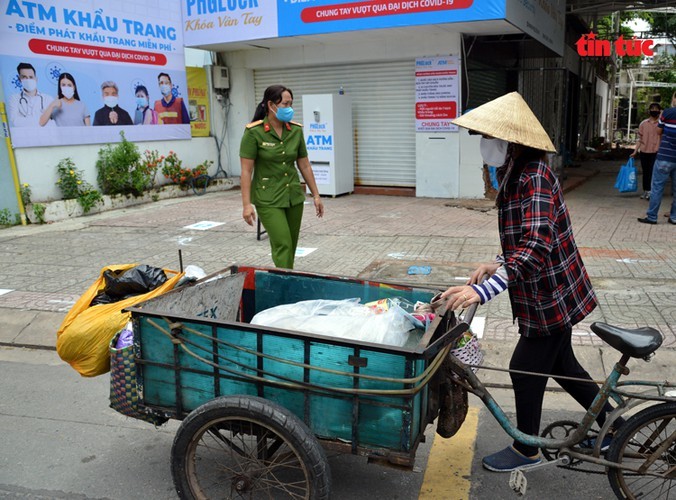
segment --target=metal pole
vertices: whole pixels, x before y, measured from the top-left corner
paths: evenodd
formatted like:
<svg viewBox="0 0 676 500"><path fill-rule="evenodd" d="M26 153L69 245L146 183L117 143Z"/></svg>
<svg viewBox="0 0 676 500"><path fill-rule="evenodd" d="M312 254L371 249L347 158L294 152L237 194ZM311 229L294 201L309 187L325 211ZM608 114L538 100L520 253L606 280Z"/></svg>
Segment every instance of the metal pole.
<svg viewBox="0 0 676 500"><path fill-rule="evenodd" d="M608 87L608 106L606 120L608 132L614 140L614 127L615 125L613 117L616 106L615 98L616 92L617 65L618 59L614 51L611 55L611 66L610 79ZM619 12L613 12L611 17L613 26L612 33L619 34L620 19Z"/></svg>
<svg viewBox="0 0 676 500"><path fill-rule="evenodd" d="M633 78L630 84L628 108L627 134L627 141L629 141L631 126L632 109L633 89Z"/></svg>
<svg viewBox="0 0 676 500"><path fill-rule="evenodd" d="M27 225L25 209L21 195L21 191L19 177L15 158L10 136L5 104L0 101L0 121L2 122L2 126L7 148L16 196L22 225Z"/></svg>

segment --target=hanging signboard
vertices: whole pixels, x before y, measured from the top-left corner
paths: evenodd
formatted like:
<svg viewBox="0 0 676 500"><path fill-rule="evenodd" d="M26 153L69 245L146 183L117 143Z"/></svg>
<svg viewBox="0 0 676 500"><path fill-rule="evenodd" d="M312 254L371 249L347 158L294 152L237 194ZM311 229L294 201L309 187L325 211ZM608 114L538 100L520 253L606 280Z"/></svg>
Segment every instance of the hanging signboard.
<svg viewBox="0 0 676 500"><path fill-rule="evenodd" d="M418 58L415 65L416 103L415 101L416 132L444 132L457 131L457 126L452 124L451 120L457 117L459 112L459 84L460 66L457 56Z"/></svg>
<svg viewBox="0 0 676 500"><path fill-rule="evenodd" d="M0 68L2 75L12 142L15 147L23 147L116 142L120 140L120 131L124 131L126 138L133 141L190 139L190 119L184 99L187 95L180 2L166 2L159 9L156 0L135 0L133 10L126 8L127 4L110 0L42 0L38 2L9 0L4 2L0 15Z"/></svg>
<svg viewBox="0 0 676 500"><path fill-rule="evenodd" d="M565 21L565 14L566 2L562 0L506 0L506 20L561 56L564 55Z"/></svg>
<svg viewBox="0 0 676 500"><path fill-rule="evenodd" d="M386 28L419 25L505 19L505 0L484 0L480 2L473 0L372 0L368 1L338 0L186 0L182 2L185 44L190 47L195 46L208 47L209 45L259 39Z"/></svg>

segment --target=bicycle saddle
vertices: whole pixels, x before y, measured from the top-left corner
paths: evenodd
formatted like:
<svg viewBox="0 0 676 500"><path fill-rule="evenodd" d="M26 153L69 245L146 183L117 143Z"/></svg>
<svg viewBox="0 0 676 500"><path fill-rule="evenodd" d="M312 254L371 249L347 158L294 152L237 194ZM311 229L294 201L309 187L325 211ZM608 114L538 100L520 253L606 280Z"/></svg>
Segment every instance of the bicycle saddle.
<svg viewBox="0 0 676 500"><path fill-rule="evenodd" d="M627 329L614 326L600 322L595 322L591 324L591 330L612 347L624 354L634 358L644 358L648 356L658 349L662 343L663 339L659 331L651 327L644 327L636 329Z"/></svg>

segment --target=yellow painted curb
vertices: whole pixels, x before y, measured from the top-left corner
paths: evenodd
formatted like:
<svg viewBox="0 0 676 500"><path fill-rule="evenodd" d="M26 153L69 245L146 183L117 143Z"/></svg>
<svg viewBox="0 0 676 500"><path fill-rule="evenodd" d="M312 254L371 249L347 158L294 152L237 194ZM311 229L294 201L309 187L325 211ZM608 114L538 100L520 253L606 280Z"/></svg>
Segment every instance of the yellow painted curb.
<svg viewBox="0 0 676 500"><path fill-rule="evenodd" d="M435 434L419 496L422 499L459 500L468 500L471 484L470 478L478 421L479 408L470 408L462 426L456 435L449 439L445 439Z"/></svg>

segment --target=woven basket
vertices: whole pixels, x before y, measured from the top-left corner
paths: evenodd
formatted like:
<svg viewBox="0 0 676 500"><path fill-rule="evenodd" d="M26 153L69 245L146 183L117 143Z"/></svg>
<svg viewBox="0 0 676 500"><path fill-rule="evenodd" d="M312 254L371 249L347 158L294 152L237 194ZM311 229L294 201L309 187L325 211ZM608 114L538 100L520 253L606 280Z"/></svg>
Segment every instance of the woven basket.
<svg viewBox="0 0 676 500"><path fill-rule="evenodd" d="M466 344L461 347L451 349L450 353L462 362L468 365L477 365L472 367L472 371L476 373L479 368L478 366L482 364L484 356L479 345L478 338L473 334L471 338Z"/></svg>
<svg viewBox="0 0 676 500"><path fill-rule="evenodd" d="M139 395L135 356L135 349L134 345L119 349L115 347L121 332L118 332L110 342L109 347L111 371L110 396L110 407L124 415L158 425L165 423L168 419L163 417L141 412L139 408Z"/></svg>

